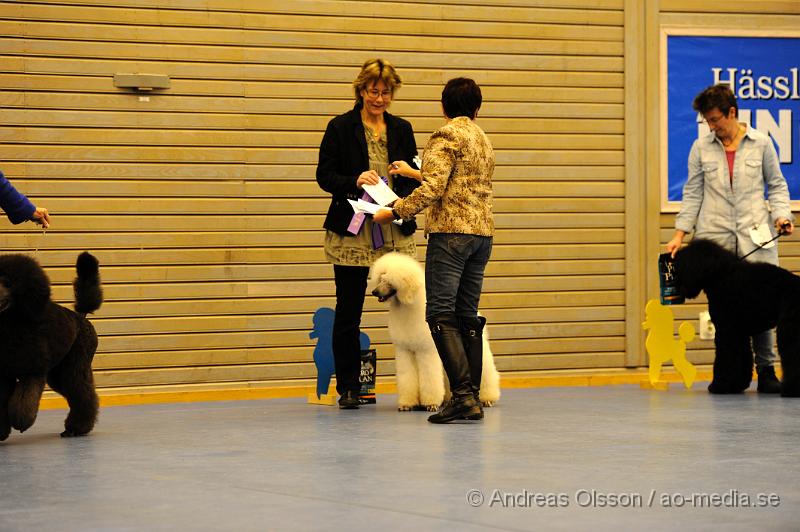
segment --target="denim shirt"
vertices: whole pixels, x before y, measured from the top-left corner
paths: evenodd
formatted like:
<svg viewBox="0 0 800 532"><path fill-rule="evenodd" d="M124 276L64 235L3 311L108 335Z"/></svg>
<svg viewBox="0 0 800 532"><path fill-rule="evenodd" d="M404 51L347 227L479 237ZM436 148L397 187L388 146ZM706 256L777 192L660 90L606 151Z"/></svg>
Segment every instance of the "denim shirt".
<svg viewBox="0 0 800 532"><path fill-rule="evenodd" d="M688 177L684 188L680 211L676 218L676 229L689 233L695 230L695 237L709 239L742 256L757 248L749 232L760 224L766 224L775 237L774 221L782 217L792 221L788 186L781 172L778 157L772 142L766 135L749 126L735 154L732 184L729 178L728 163L723 145L713 132L695 141L691 149L688 162ZM750 255L749 260L778 264L777 244L770 249L762 249ZM765 184L768 198L765 202Z"/></svg>

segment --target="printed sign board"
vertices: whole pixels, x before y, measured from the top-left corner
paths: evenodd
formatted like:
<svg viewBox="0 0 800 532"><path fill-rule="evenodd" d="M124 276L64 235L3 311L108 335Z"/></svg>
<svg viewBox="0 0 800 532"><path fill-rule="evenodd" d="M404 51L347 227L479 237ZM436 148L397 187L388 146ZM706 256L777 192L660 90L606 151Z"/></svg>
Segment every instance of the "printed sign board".
<svg viewBox="0 0 800 532"><path fill-rule="evenodd" d="M770 137L775 145L781 165L782 172L788 183L793 210L800 209L800 32L793 34L743 34L738 29L735 34L721 30L689 28L662 28L661 43L661 207L663 212L678 212L687 175L687 160L693 141L709 132L707 126L692 108L693 98L705 88L716 83L729 83L732 87L739 103L739 119Z"/></svg>

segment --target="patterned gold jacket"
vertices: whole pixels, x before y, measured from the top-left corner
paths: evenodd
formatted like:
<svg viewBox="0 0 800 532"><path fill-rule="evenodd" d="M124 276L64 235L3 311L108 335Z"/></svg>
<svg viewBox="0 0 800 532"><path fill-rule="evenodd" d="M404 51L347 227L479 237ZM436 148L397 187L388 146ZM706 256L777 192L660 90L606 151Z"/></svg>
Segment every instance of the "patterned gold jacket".
<svg viewBox="0 0 800 532"><path fill-rule="evenodd" d="M394 205L395 210L402 218L409 218L427 207L425 233L452 233L494 236L494 224L492 212L492 179L495 163L494 151L490 142L483 130L468 117L461 116L451 120L444 126L433 133L424 150L421 171L423 184L407 197L399 199Z"/></svg>

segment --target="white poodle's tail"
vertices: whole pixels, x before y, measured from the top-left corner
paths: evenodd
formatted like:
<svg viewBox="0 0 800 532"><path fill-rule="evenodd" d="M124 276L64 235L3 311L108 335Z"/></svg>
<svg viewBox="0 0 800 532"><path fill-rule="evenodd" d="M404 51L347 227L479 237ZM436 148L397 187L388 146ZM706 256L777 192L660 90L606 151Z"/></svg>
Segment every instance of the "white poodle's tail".
<svg viewBox="0 0 800 532"><path fill-rule="evenodd" d="M480 399L484 406L491 406L499 400L501 394L500 385L500 376L494 361L494 357L489 344L490 337L488 323L483 330L482 339L483 347L482 368L480 394Z"/></svg>

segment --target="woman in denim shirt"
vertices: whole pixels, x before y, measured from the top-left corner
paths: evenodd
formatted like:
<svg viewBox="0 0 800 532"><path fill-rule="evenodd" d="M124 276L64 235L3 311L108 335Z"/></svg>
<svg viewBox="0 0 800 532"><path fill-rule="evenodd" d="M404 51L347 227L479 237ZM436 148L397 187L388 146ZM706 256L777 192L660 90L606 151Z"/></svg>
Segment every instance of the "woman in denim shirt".
<svg viewBox="0 0 800 532"><path fill-rule="evenodd" d="M711 131L708 135L695 141L689 154L687 182L684 187L680 211L676 218L676 232L665 248L674 255L681 245L686 234L694 230L696 237L714 241L742 257L752 252L748 260L778 264L778 248L774 243L755 251L760 243L768 240L779 233L792 234L793 228L788 186L781 172L778 157L772 142L766 135L737 120L738 107L735 95L726 83L706 88L696 97L693 104L695 110L702 114ZM752 336L758 379L758 391L764 393L780 393L780 384L774 373L774 329ZM766 188L767 200L763 197Z"/></svg>

